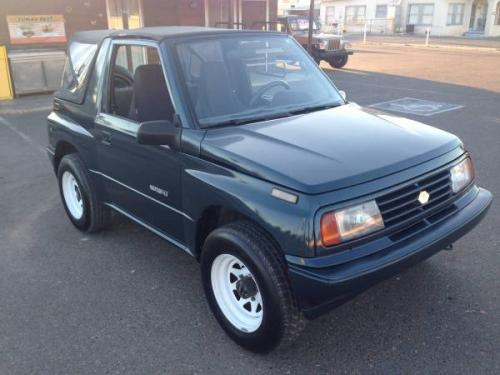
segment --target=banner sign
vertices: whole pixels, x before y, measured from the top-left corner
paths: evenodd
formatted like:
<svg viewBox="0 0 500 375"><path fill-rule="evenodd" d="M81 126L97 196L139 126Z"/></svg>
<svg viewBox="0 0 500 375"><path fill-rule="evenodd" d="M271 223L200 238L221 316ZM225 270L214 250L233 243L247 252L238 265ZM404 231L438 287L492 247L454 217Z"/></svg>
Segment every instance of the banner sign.
<svg viewBox="0 0 500 375"><path fill-rule="evenodd" d="M58 43L62 43L66 42L64 19L63 15L12 15L7 17L7 21L10 37L11 44L37 44Z"/></svg>

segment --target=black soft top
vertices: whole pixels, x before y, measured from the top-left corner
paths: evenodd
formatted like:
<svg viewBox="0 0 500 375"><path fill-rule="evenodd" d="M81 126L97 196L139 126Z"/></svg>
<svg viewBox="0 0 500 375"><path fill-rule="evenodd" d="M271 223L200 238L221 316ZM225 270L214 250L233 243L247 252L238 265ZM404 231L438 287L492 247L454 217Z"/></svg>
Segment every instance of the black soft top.
<svg viewBox="0 0 500 375"><path fill-rule="evenodd" d="M237 33L260 32L255 30L236 30L216 28L189 26L164 26L160 27L149 27L127 30L117 30L111 29L103 30L83 31L74 33L71 39L82 43L99 44L105 37L118 38L138 38L149 39L159 41L169 37L194 34Z"/></svg>

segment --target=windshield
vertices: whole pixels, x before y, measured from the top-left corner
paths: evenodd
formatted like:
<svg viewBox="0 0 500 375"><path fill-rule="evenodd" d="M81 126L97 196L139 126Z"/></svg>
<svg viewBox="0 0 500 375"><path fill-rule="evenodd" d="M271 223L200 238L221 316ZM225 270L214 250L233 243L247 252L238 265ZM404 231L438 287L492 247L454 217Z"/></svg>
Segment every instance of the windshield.
<svg viewBox="0 0 500 375"><path fill-rule="evenodd" d="M191 41L177 45L177 53L182 69L183 77L188 95L200 126L205 127L236 124L286 116L343 104L343 100L333 85L325 76L314 62L294 40L287 36L265 34L257 36L241 35Z"/></svg>
<svg viewBox="0 0 500 375"><path fill-rule="evenodd" d="M300 31L304 32L309 30L309 19L304 17L299 17L295 18L291 18L289 21L290 27L292 31ZM320 27L317 21L313 19L313 30L317 32L320 28Z"/></svg>

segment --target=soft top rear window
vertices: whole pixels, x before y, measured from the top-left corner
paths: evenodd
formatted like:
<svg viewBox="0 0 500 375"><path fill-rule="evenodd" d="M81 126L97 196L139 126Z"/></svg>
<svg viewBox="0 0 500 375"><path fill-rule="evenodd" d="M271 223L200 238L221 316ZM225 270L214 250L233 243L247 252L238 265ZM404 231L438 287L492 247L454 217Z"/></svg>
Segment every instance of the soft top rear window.
<svg viewBox="0 0 500 375"><path fill-rule="evenodd" d="M60 94L66 99L81 102L83 97L86 79L89 73L97 48L97 44L84 43L76 41L72 41L67 52L67 57L62 79Z"/></svg>

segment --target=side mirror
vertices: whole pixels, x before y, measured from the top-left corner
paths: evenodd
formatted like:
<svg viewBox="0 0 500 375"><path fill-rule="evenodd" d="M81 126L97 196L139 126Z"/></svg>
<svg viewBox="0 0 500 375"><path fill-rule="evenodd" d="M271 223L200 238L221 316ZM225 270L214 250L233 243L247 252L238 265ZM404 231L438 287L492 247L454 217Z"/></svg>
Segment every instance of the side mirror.
<svg viewBox="0 0 500 375"><path fill-rule="evenodd" d="M344 100L345 101L346 101L347 95L345 91L343 90L339 90L339 92L341 96Z"/></svg>
<svg viewBox="0 0 500 375"><path fill-rule="evenodd" d="M166 145L173 149L180 149L181 128L175 125L171 121L165 120L157 120L153 121L141 122L136 136L138 144L151 145Z"/></svg>

